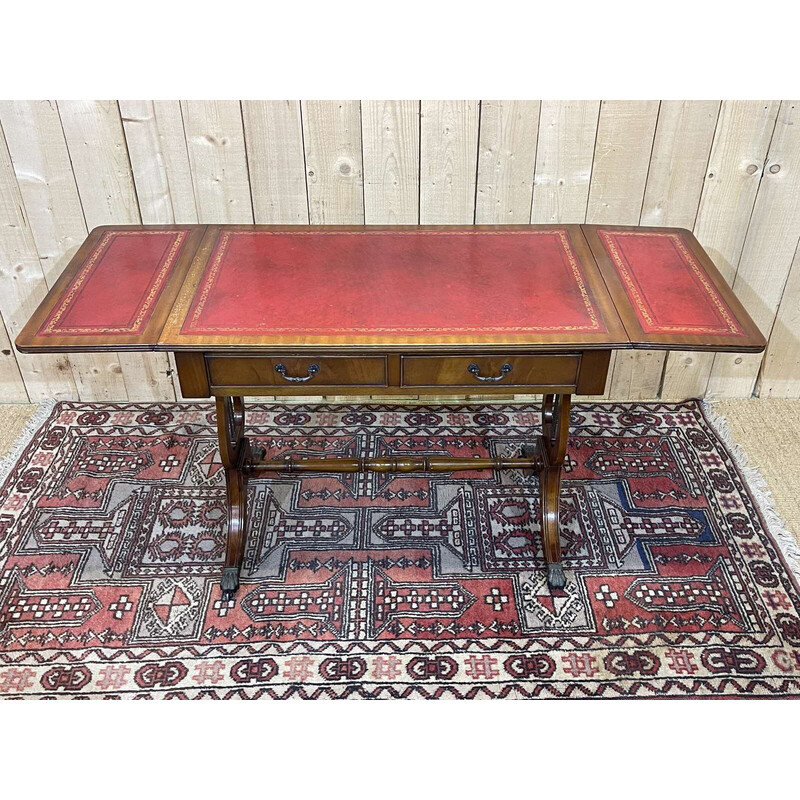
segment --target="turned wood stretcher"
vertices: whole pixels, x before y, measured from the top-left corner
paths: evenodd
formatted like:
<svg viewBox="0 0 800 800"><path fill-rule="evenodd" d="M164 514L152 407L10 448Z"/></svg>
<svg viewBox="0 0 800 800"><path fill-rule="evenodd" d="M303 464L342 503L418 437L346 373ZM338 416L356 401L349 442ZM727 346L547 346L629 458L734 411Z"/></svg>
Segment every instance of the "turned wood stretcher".
<svg viewBox="0 0 800 800"><path fill-rule="evenodd" d="M309 471L450 472L485 469L527 469L539 474L541 498L541 532L550 586L564 587L559 530L559 490L567 444L571 395L604 393L612 350L636 348L758 352L766 347L763 336L689 230L610 226L333 227L217 226L104 226L92 232L16 340L17 349L25 353L154 350L174 352L182 392L186 398L215 397L220 452L227 483L227 549L222 578L223 597L230 599L238 588L245 547L247 483L252 476ZM269 458L246 437L244 395L434 395L477 393L542 393L542 431L514 457L466 459L433 456L337 459Z"/></svg>

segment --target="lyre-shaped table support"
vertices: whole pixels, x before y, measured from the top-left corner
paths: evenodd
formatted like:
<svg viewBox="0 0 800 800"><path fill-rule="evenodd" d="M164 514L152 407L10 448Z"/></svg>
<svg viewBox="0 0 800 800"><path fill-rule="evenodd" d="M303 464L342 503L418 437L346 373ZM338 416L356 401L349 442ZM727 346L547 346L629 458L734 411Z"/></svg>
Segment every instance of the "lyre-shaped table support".
<svg viewBox="0 0 800 800"><path fill-rule="evenodd" d="M571 395L555 395L549 394L544 396L542 409L543 423L543 433L541 438L543 463L539 471L542 536L545 558L548 565L548 582L551 588L560 589L565 586L566 581L562 563L559 522L561 476L568 443Z"/></svg>
<svg viewBox="0 0 800 800"><path fill-rule="evenodd" d="M247 467L252 459L249 441L245 435L245 414L243 397L216 397L218 440L226 482L227 536L225 563L221 583L223 600L231 599L238 588L240 571L243 560L247 517L247 504L246 499L249 471Z"/></svg>
<svg viewBox="0 0 800 800"><path fill-rule="evenodd" d="M252 446L245 434L245 409L242 397L218 397L216 401L219 444L226 481L227 535L226 555L221 585L223 600L231 600L237 589L244 555L247 519L246 495L249 476L270 473L340 473L370 471L389 473L429 472L433 473L484 470L524 469L538 473L540 485L541 531L545 558L548 566L548 582L552 589L562 589L565 585L559 530L559 506L561 471L565 459L569 425L570 395L544 395L542 407L543 431L530 445L523 446L520 457L473 458L423 457L359 458L339 459L264 459L264 448Z"/></svg>

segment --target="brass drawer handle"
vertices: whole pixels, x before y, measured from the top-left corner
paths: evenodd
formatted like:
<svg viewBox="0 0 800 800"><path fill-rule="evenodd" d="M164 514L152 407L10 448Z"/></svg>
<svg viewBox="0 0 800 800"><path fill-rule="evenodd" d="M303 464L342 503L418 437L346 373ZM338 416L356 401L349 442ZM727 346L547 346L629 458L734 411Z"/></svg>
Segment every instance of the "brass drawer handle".
<svg viewBox="0 0 800 800"><path fill-rule="evenodd" d="M287 376L285 366L281 363L275 365L275 371L279 373L287 382L305 382L311 379L320 369L317 364L311 364L308 369L308 375L304 377L297 377Z"/></svg>
<svg viewBox="0 0 800 800"><path fill-rule="evenodd" d="M512 365L508 363L504 363L501 368L501 374L498 376L481 376L479 373L479 368L477 364L472 363L467 368L470 373L474 375L477 380L487 382L497 382L502 380L506 375L510 373L512 369Z"/></svg>

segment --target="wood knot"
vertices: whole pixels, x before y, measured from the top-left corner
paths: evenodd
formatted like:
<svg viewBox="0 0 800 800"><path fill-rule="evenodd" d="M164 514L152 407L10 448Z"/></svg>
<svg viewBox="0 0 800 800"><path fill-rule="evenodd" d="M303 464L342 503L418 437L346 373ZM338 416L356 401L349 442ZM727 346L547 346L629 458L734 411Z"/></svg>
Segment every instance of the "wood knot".
<svg viewBox="0 0 800 800"><path fill-rule="evenodd" d="M343 155L336 159L336 161L333 165L334 172L338 172L341 175L346 177L351 175L354 171L354 166L351 158Z"/></svg>

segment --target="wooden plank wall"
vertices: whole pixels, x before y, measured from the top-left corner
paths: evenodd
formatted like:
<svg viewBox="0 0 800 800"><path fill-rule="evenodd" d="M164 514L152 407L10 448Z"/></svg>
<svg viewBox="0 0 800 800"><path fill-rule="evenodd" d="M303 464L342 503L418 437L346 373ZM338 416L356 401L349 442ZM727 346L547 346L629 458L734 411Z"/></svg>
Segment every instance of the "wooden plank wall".
<svg viewBox="0 0 800 800"><path fill-rule="evenodd" d="M593 222L680 226L692 229L771 341L765 356L648 352L617 354L604 397L618 399L713 397L800 397L800 104L796 101L348 101L0 101L0 402L38 401L46 397L145 401L176 398L173 363L163 354L23 356L10 343L92 227L109 223L153 223L432 224Z"/></svg>

